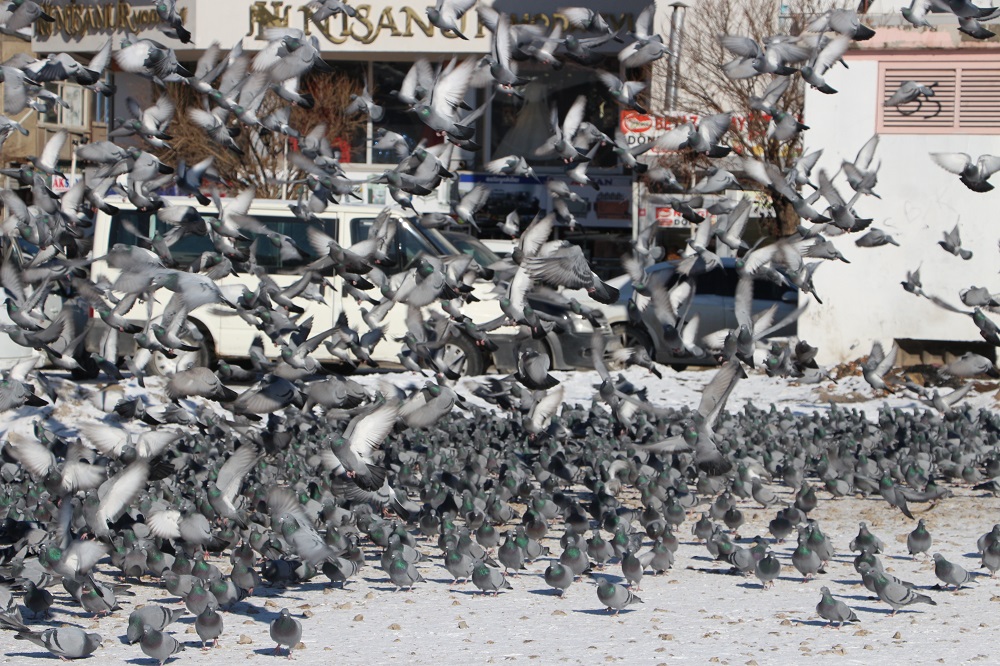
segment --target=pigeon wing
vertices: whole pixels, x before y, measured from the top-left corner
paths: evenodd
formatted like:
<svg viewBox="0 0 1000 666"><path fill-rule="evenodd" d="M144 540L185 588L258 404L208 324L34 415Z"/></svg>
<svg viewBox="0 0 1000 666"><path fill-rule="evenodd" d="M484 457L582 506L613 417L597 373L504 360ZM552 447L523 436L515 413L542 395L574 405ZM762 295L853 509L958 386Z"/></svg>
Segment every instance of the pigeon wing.
<svg viewBox="0 0 1000 666"><path fill-rule="evenodd" d="M216 485L224 497L232 502L235 498L247 473L254 467L260 455L256 445L247 442L234 452L226 461L219 470L216 481Z"/></svg>
<svg viewBox="0 0 1000 666"><path fill-rule="evenodd" d="M351 450L365 463L371 463L373 451L378 448L395 425L400 409L400 402L393 400L387 402L367 415L355 417L349 424L344 434L350 443Z"/></svg>
<svg viewBox="0 0 1000 666"><path fill-rule="evenodd" d="M971 163L971 159L969 155L964 153L929 153L931 159L939 166L949 172L960 175Z"/></svg>

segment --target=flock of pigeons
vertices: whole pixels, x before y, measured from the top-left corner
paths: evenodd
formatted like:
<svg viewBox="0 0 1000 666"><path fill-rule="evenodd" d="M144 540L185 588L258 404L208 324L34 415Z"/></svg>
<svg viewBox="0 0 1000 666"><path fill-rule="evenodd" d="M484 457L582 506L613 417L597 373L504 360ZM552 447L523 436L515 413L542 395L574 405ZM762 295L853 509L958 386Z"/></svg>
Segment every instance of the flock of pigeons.
<svg viewBox="0 0 1000 666"><path fill-rule="evenodd" d="M63 658L87 657L103 638L71 625L42 624L59 605L74 604L97 616L119 612L133 584L158 584L183 602L204 645L217 639L259 585L291 586L322 576L341 586L357 576L378 548L381 569L396 587L409 589L422 582L427 540L436 540L443 566L455 578L492 595L510 587L505 574L548 555L555 531L562 553L545 568L544 583L562 593L595 568L618 559L626 586L604 576L596 587L598 603L616 612L642 600L635 593L645 572L671 569L688 512L710 505L691 530L713 556L769 588L788 564L809 579L837 552L813 518L818 493L879 496L909 519L911 503L941 501L951 493L934 478L1000 491L1000 417L953 407L969 387L947 396L910 383L935 411L882 411L876 421L843 409L805 416L748 408L740 414L725 413L726 400L773 323L773 313L751 313L754 282L765 279L813 293L810 279L820 261L843 259L826 236L866 231L856 242L869 248L894 241L853 210L877 185L876 136L842 170L854 194L846 200L823 171L811 180L818 153L802 156L788 169L744 157L746 176L790 202L811 227L750 249L741 237L751 210L748 201L722 200L699 226L671 287L646 270L664 256L651 229L644 229L623 261L635 291L628 305L633 325L661 339L677 357L711 348L721 362L697 409L655 406L642 389L612 375L604 363L606 341L595 335L594 357L601 381L591 406L568 406L543 354L525 350L515 375L488 379L475 392L497 410L479 409L457 394L436 355L448 335L469 335L488 347L486 329L460 314L473 267L454 274L436 258L426 257L397 281L379 269L393 235L391 214L382 215L369 240L346 249L314 228L310 233L314 254L297 293L280 289L233 241L253 235L295 258L310 254L246 214L255 192L248 188L225 205L202 185L213 178L211 163L168 165L143 148L102 142L76 148L77 159L94 165L87 178L56 196L44 178L57 173L66 132L59 132L32 162L3 172L31 190L31 203L5 188L1 279L11 323L3 331L68 370L81 362L69 352L82 334L66 311L50 321L41 311L47 295L58 288L89 303L109 328L94 362L112 381L142 383L143 353L185 348L178 335L189 312L204 305L235 309L282 348L277 362L258 357L251 371L227 365L178 371L165 382L169 403L102 390L108 416L79 424L38 417L31 433L9 430L2 448L1 626ZM23 55L3 64L5 114L63 103L40 83L67 79L109 95L104 73L111 60L158 83L185 82L205 104L188 112L210 139L237 152L236 127L261 141L269 131L301 138L291 162L306 175L294 211L307 225L355 188L335 159L323 127L292 128L287 104L260 118L261 101L270 96L308 109L314 102L297 85L307 72L328 70L315 39L291 29L272 29L258 55L209 48L191 74L163 44L129 35L115 51L110 41L86 66L63 53L39 61ZM379 147L398 150L399 165L378 176L404 210L450 177L452 148L475 149L473 124L483 113L464 104L472 85L519 95L518 61L529 60L556 68L563 57L591 67L604 61L597 49L619 43L619 73L596 73L619 105L638 110L643 84L627 81L628 73L668 53L648 7L630 31L613 31L600 15L582 7L560 10L585 36L519 23L483 5L478 14L493 35L488 56L435 66L418 59L397 94L444 142L413 147L387 130L378 132ZM585 120L586 99L576 99L537 154L504 157L488 165L495 173L530 174L532 157L558 156L567 163L566 179L549 179L555 209L520 232L514 217L505 226L518 241L508 264L490 267L503 295L504 323L520 324L526 336L543 337L553 324L526 304L527 295L546 286L585 290L600 302L613 303L619 294L595 275L579 247L549 238L557 221L568 222L569 182L587 185L586 162L611 139ZM414 391L386 385L374 394L341 376L320 376L308 354L326 339L337 339L363 361L362 337L345 324L311 337L308 322L296 320L295 300L331 266L357 297L372 304L364 322L375 332L390 307L407 307L412 321L408 358L435 377ZM723 45L738 57L723 67L731 77L773 76L752 109L772 115L771 137L791 142L805 127L775 106L796 75L827 94L835 92L822 78L853 42L875 34L852 11L831 9L798 36L774 36L762 45L742 36L722 36ZM145 240L147 247L115 246L105 259L122 274L113 285L89 281L86 230L93 208L114 214L107 192L115 189L172 227ZM700 338L688 312L700 276L721 266L712 241L740 252L735 329ZM863 525L852 545L860 581L893 609L935 601L885 570L878 557L884 544ZM185 611L152 603L130 613L124 639L161 664L185 646L166 631ZM731 114L720 114L668 131L654 146L716 158L726 155ZM111 134L167 149L174 104L166 93L145 110L133 101ZM798 532L790 557L759 535L748 548L737 543L743 516L737 497L771 508L781 503L776 483L796 493L768 525L777 543ZM53 383L30 364L13 369L0 383L0 409L47 405L33 384L55 402ZM773 375L821 379L812 346L774 344L764 366ZM918 26L928 10L946 8L976 37L988 13L967 3L915 2L903 15ZM49 19L32 0L18 0L6 7L4 33L30 36L32 22ZM217 249L191 267L177 266L169 247L187 234L208 235ZM995 164L938 156L938 162L981 191ZM270 637L291 652L301 640L302 624L285 609L270 622ZM884 379L896 355L876 345L862 370L874 390L892 390ZM979 307L996 307L990 294L962 293L986 339L1000 346L1000 331ZM169 183L220 209L218 218L163 200L156 191ZM161 288L171 292L164 314L138 328L125 317L140 300L150 304ZM232 302L214 282L232 271L256 276L262 286ZM427 13L434 25L451 30L475 2L440 2ZM637 161L644 149L616 145L621 160L651 178L676 182L669 170ZM836 624L857 620L854 613L825 588L816 612ZM942 369L951 378L996 372L989 360L969 355ZM978 540L984 568L1000 570L999 525ZM971 575L937 554L934 571L944 584L960 588ZM721 192L739 179L714 167L695 188L700 195ZM473 225L486 193L479 188L455 203L455 216ZM190 39L170 1L157 4L167 36ZM122 373L115 350L119 332L133 333L140 350ZM921 520L907 539L910 554L928 553L933 540ZM644 349L619 349L612 359L657 370ZM383 112L365 90L348 109L379 121ZM314 20L354 10L336 0L311 2ZM893 104L910 104L930 89L909 81ZM426 308L439 301L450 320L424 321ZM941 245L964 259L957 228ZM24 128L6 116L0 122L4 137ZM207 561L208 552L228 555L226 571ZM928 299L915 273L903 286ZM224 385L228 380L253 383L241 394ZM577 300L567 306L596 318ZM642 506L623 500L631 488Z"/></svg>

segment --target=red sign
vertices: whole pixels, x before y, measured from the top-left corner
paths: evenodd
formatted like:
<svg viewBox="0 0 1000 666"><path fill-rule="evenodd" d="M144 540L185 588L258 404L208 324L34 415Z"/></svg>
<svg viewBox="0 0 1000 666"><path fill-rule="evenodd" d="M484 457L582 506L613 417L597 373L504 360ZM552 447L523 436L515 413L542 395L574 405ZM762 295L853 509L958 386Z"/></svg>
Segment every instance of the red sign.
<svg viewBox="0 0 1000 666"><path fill-rule="evenodd" d="M620 127L623 134L646 132L654 127L654 118L646 114L641 114L633 110L622 110L620 118Z"/></svg>
<svg viewBox="0 0 1000 666"><path fill-rule="evenodd" d="M646 114L641 114L633 110L621 110L620 115L620 131L627 146L634 146L653 141L661 135L687 122L696 126L700 119L699 114L679 114L668 116L654 116ZM747 117L742 115L733 115L732 120L732 130L743 133L747 128ZM653 153L662 152L654 148Z"/></svg>
<svg viewBox="0 0 1000 666"><path fill-rule="evenodd" d="M663 227L686 227L691 225L680 213L669 207L655 207L655 218L658 226Z"/></svg>

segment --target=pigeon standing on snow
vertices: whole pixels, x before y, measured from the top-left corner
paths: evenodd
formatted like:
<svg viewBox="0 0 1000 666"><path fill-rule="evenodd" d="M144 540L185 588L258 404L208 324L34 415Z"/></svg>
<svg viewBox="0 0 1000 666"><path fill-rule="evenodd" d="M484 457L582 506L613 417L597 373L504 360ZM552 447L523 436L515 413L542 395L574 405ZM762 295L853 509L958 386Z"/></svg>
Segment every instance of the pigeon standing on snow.
<svg viewBox="0 0 1000 666"><path fill-rule="evenodd" d="M492 592L494 596L498 596L500 589L514 589L503 573L498 569L491 567L484 562L480 562L474 569L472 575L472 580L475 586L485 594Z"/></svg>
<svg viewBox="0 0 1000 666"><path fill-rule="evenodd" d="M159 662L161 666L173 655L185 649L184 645L171 636L163 633L146 624L143 630L143 634L140 640L140 645L142 652L146 655Z"/></svg>
<svg viewBox="0 0 1000 666"><path fill-rule="evenodd" d="M597 595L601 603L607 607L608 611L613 611L617 615L619 611L627 607L636 603L643 603L642 599L637 596L627 588L622 585L605 580L598 584Z"/></svg>
<svg viewBox="0 0 1000 666"><path fill-rule="evenodd" d="M281 610L280 615L271 622L269 627L269 631L272 641L276 643L274 650L274 654L278 654L281 646L286 646L288 650L288 657L291 658L292 649L301 641L302 628L301 623L290 615L289 610L286 608Z"/></svg>
<svg viewBox="0 0 1000 666"><path fill-rule="evenodd" d="M223 628L223 620L221 615L213 608L207 606L204 611L196 617L195 624L195 628L198 635L202 642L203 649L206 649L206 641L213 641L213 647L218 646L218 637L222 634Z"/></svg>
<svg viewBox="0 0 1000 666"><path fill-rule="evenodd" d="M573 571L554 560L546 569L544 573L544 579L547 585L559 591L559 595L563 597L575 578Z"/></svg>
<svg viewBox="0 0 1000 666"><path fill-rule="evenodd" d="M948 585L954 586L954 591L958 591L963 585L971 580L971 574L959 565L952 563L947 560L939 553L934 553L933 557L935 564L935 574L939 580Z"/></svg>
<svg viewBox="0 0 1000 666"><path fill-rule="evenodd" d="M777 557L771 552L767 551L765 555L756 563L754 572L756 577L761 581L762 589L767 589L774 586L774 581L779 577L781 569L781 564Z"/></svg>
<svg viewBox="0 0 1000 666"><path fill-rule="evenodd" d="M816 607L817 613L832 624L836 624L838 628L846 622L858 622L858 616L844 602L834 598L828 587L824 586L821 588L822 598Z"/></svg>
<svg viewBox="0 0 1000 666"><path fill-rule="evenodd" d="M47 629L41 632L21 631L15 635L15 639L29 641L43 648L64 660L82 658L92 653L101 645L102 639L99 634L86 632L81 628L73 626L63 626L63 627Z"/></svg>
<svg viewBox="0 0 1000 666"><path fill-rule="evenodd" d="M858 568L862 575L870 575L877 595L883 601L893 608L891 616L895 615L900 608L917 603L926 603L932 605L937 605L936 601L928 596L915 592L897 579L889 577L884 571L876 570L866 562L862 562Z"/></svg>
<svg viewBox="0 0 1000 666"><path fill-rule="evenodd" d="M859 534L852 540L849 546L852 551L857 551L876 554L881 553L884 549L885 545L880 539L869 531L866 522L859 522Z"/></svg>
<svg viewBox="0 0 1000 666"><path fill-rule="evenodd" d="M926 554L932 546L933 541L930 533L926 528L924 519L919 519L917 526L914 530L907 535L907 547L908 551L911 556L921 553Z"/></svg>
<svg viewBox="0 0 1000 666"><path fill-rule="evenodd" d="M185 612L183 608L169 609L158 604L148 604L134 611L129 615L126 637L128 643L133 644L141 640L144 625L149 625L158 630L162 630L183 616Z"/></svg>

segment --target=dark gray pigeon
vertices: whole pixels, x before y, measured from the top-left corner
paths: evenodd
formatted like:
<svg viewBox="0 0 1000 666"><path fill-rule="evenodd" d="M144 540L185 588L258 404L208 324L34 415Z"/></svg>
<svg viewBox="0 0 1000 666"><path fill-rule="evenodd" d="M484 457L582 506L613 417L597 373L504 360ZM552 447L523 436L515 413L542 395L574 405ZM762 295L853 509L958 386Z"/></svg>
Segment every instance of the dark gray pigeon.
<svg viewBox="0 0 1000 666"><path fill-rule="evenodd" d="M942 168L952 173L959 175L962 183L975 192L983 193L992 190L994 186L988 182L989 178L1000 169L1000 157L989 155L982 155L974 162L968 154L962 153L930 153L931 159Z"/></svg>
<svg viewBox="0 0 1000 666"><path fill-rule="evenodd" d="M559 591L560 596L564 596L566 591L572 583L575 577L573 571L557 562L552 562L546 569L544 573L544 579L547 585Z"/></svg>
<svg viewBox="0 0 1000 666"><path fill-rule="evenodd" d="M924 519L919 519L917 526L914 530L907 535L907 547L908 551L911 556L921 553L926 554L932 546L933 541L930 533L926 528Z"/></svg>
<svg viewBox="0 0 1000 666"><path fill-rule="evenodd" d="M291 616L289 610L286 608L281 610L280 615L271 622L269 626L269 633L271 638L276 644L273 654L277 654L282 646L286 646L288 650L288 656L290 659L292 650L301 640L302 631L302 627L300 622Z"/></svg>
<svg viewBox="0 0 1000 666"><path fill-rule="evenodd" d="M762 589L768 589L774 586L774 581L780 576L781 566L780 560L771 552L769 551L756 563L754 572L756 577L761 581Z"/></svg>
<svg viewBox="0 0 1000 666"><path fill-rule="evenodd" d="M218 645L218 637L222 634L223 628L223 618L216 610L210 607L206 607L204 611L196 617L195 624L195 628L204 649L207 641L212 641L214 647Z"/></svg>

